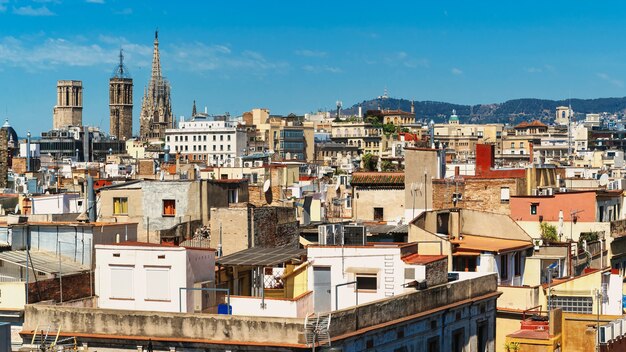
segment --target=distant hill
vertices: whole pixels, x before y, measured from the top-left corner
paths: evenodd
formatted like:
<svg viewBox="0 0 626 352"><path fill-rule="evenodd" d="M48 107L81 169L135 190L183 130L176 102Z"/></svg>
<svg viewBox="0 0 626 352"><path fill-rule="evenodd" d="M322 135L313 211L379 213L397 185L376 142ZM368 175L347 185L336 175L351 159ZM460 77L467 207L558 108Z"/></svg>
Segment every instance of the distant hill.
<svg viewBox="0 0 626 352"><path fill-rule="evenodd" d="M415 101L415 110L418 120L433 120L437 122L445 122L454 108L462 123L507 123L514 124L524 121L537 119L549 123L553 122L556 108L558 106L567 106L571 102L567 100L551 100L527 98L510 100L502 103L492 104L463 105L444 102L428 101ZM582 119L586 113L616 113L623 116L626 112L626 97L620 98L571 99L572 108L576 114L578 119ZM343 110L344 114L357 114L359 104L363 111L378 109L399 109L410 112L411 101L406 99L384 98L379 98L363 101Z"/></svg>

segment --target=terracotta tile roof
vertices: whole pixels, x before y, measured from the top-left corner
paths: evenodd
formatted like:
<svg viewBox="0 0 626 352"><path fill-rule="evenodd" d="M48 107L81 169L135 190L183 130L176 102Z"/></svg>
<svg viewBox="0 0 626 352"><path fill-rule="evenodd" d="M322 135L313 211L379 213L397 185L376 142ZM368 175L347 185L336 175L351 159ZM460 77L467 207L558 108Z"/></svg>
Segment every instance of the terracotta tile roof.
<svg viewBox="0 0 626 352"><path fill-rule="evenodd" d="M519 250L533 247L531 240L526 241L520 240L515 240L499 238L470 235L461 235L460 238L450 240L451 243L458 245L455 252L460 252L468 254L470 253L485 252L492 252L501 253L515 250Z"/></svg>
<svg viewBox="0 0 626 352"><path fill-rule="evenodd" d="M546 125L541 122L537 120L535 120L529 123L524 121L514 127L516 129L521 129L531 127L543 127L547 128L547 125Z"/></svg>
<svg viewBox="0 0 626 352"><path fill-rule="evenodd" d="M360 172L352 174L351 185L376 185L383 186L387 185L392 186L397 186L399 185L404 186L404 172Z"/></svg>
<svg viewBox="0 0 626 352"><path fill-rule="evenodd" d="M210 182L217 183L234 184L246 182L249 180L247 179L218 179L214 180L210 180L212 181Z"/></svg>
<svg viewBox="0 0 626 352"><path fill-rule="evenodd" d="M402 257L401 259L407 264L426 264L431 263L448 257L445 255L422 255L415 253Z"/></svg>

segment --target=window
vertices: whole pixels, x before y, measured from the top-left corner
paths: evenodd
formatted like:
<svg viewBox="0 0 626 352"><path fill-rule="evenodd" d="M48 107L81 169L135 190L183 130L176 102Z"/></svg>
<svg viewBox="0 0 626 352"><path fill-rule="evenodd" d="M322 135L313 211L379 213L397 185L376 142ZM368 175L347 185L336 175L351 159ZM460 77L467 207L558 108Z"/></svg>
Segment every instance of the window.
<svg viewBox="0 0 626 352"><path fill-rule="evenodd" d="M216 141L216 135L213 135L213 141Z"/></svg>
<svg viewBox="0 0 626 352"><path fill-rule="evenodd" d="M145 267L146 273L146 300L155 301L170 301L170 267Z"/></svg>
<svg viewBox="0 0 626 352"><path fill-rule="evenodd" d="M110 270L111 294L110 298L115 299L134 299L133 284L134 280L133 276L134 270L134 266L110 266Z"/></svg>
<svg viewBox="0 0 626 352"><path fill-rule="evenodd" d="M464 330L465 329L461 328L459 329L454 331L452 337L452 347L451 351L454 352L462 352L464 351L465 343Z"/></svg>
<svg viewBox="0 0 626 352"><path fill-rule="evenodd" d="M229 189L228 192L228 203L238 203L238 189Z"/></svg>
<svg viewBox="0 0 626 352"><path fill-rule="evenodd" d="M549 302L549 309L562 308L563 312L579 313L584 314L592 314L593 297L577 296L551 296Z"/></svg>
<svg viewBox="0 0 626 352"><path fill-rule="evenodd" d="M404 276L405 280L414 280L415 278L415 268L405 268L404 271Z"/></svg>
<svg viewBox="0 0 626 352"><path fill-rule="evenodd" d="M514 275L516 276L520 276L521 274L521 252L516 252L514 256Z"/></svg>
<svg viewBox="0 0 626 352"><path fill-rule="evenodd" d="M513 142L511 142L511 149L515 149L515 143Z"/></svg>
<svg viewBox="0 0 626 352"><path fill-rule="evenodd" d="M427 340L427 347L426 351L429 352L439 352L440 350L439 341L439 337L437 336L433 337L432 337Z"/></svg>
<svg viewBox="0 0 626 352"><path fill-rule="evenodd" d="M509 203L510 197L510 188L508 187L501 187L500 193L501 193L500 197L501 199L501 203L504 204Z"/></svg>
<svg viewBox="0 0 626 352"><path fill-rule="evenodd" d="M508 255L504 254L500 256L500 279L503 280L507 280L508 278Z"/></svg>
<svg viewBox="0 0 626 352"><path fill-rule="evenodd" d="M373 215L375 221L383 221L384 215L384 208L379 207L375 207L373 210L374 214Z"/></svg>
<svg viewBox="0 0 626 352"><path fill-rule="evenodd" d="M477 257L473 256L453 256L453 271L471 272L475 272L477 264Z"/></svg>
<svg viewBox="0 0 626 352"><path fill-rule="evenodd" d="M346 203L345 204L345 208L347 209L351 209L352 207L352 197L349 195L347 195L345 199Z"/></svg>
<svg viewBox="0 0 626 352"><path fill-rule="evenodd" d="M538 204L536 203L532 203L530 206L530 213L531 215L535 215L537 214L537 210Z"/></svg>
<svg viewBox="0 0 626 352"><path fill-rule="evenodd" d="M356 289L359 290L377 290L377 278L376 274L357 274L356 277L357 284L356 285Z"/></svg>
<svg viewBox="0 0 626 352"><path fill-rule="evenodd" d="M163 202L163 216L175 216L176 214L176 204L175 200L168 199L164 199Z"/></svg>
<svg viewBox="0 0 626 352"><path fill-rule="evenodd" d="M126 197L114 197L113 200L113 214L116 215L123 215L128 214L128 198Z"/></svg>

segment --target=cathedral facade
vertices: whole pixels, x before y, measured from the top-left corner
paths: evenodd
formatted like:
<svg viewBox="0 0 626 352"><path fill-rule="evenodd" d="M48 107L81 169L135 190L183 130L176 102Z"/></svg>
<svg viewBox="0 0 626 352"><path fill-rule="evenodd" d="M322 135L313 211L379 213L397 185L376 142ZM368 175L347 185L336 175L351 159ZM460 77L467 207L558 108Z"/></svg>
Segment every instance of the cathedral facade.
<svg viewBox="0 0 626 352"><path fill-rule="evenodd" d="M162 75L161 70L158 43L158 30L155 34L154 47L151 78L143 97L140 116L140 136L143 141L165 138L165 129L174 128L174 119L172 113L170 91L170 84Z"/></svg>

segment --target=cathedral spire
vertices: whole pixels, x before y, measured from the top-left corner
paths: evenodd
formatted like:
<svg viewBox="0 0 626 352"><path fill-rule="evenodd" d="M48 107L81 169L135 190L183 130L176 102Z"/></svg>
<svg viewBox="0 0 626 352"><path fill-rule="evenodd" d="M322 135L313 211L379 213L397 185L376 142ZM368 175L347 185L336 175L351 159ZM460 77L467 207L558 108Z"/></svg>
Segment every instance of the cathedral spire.
<svg viewBox="0 0 626 352"><path fill-rule="evenodd" d="M153 81L156 78L161 78L161 73L160 58L158 44L159 46L158 39L158 30L155 31L154 50L153 54L152 71L152 77Z"/></svg>
<svg viewBox="0 0 626 352"><path fill-rule="evenodd" d="M197 115L196 103L195 99L193 102L192 115L191 117L193 118L194 117Z"/></svg>

